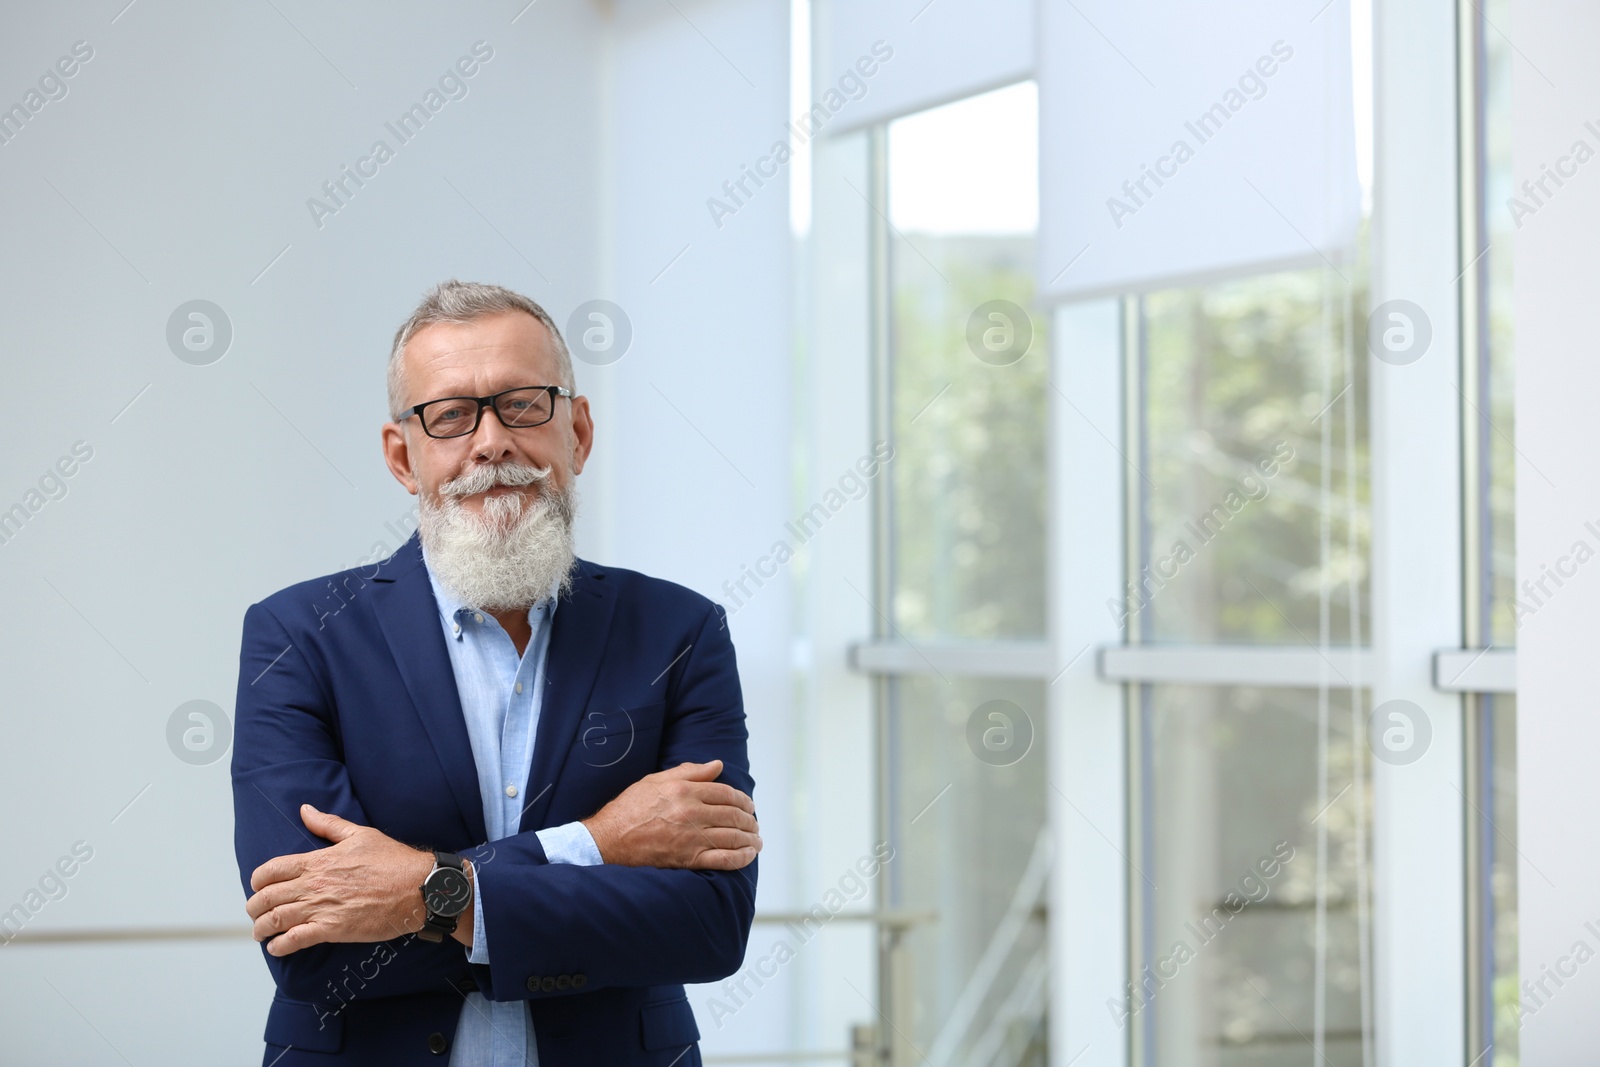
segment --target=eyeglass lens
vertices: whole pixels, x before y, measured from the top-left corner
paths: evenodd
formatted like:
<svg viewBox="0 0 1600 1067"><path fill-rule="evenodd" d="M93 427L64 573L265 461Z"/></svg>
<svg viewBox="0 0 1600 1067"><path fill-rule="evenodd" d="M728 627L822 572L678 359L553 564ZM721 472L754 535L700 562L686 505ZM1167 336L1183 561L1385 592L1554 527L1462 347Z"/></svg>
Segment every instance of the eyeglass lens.
<svg viewBox="0 0 1600 1067"><path fill-rule="evenodd" d="M481 408L473 398L449 398L427 404L422 411L423 425L429 434L439 437L459 436L472 432L476 427ZM497 397L495 407L503 423L510 428L522 428L540 425L552 418L553 402L549 390L529 388L510 391Z"/></svg>

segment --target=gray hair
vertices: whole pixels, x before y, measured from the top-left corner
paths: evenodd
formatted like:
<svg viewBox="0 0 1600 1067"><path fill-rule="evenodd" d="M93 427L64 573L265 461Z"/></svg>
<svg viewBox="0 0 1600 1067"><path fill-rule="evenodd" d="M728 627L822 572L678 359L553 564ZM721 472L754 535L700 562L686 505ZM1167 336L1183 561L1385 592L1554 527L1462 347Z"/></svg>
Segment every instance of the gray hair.
<svg viewBox="0 0 1600 1067"><path fill-rule="evenodd" d="M403 353L408 341L423 327L437 323L466 323L491 315L512 311L526 312L540 322L550 335L558 360L559 384L576 392L570 353L557 326L543 307L531 299L501 286L450 279L433 286L395 334L387 369L388 400L391 418L397 418L406 406Z"/></svg>

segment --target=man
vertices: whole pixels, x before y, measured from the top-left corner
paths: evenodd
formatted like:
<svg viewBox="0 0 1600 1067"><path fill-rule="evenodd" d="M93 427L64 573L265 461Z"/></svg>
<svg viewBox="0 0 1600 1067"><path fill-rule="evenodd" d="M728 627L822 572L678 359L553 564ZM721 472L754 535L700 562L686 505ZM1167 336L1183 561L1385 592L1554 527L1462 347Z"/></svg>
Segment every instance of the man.
<svg viewBox="0 0 1600 1067"><path fill-rule="evenodd" d="M719 981L740 967L753 914L759 839L736 662L722 611L707 598L670 583L574 556L575 483L593 446L594 424L558 329L539 304L499 287L449 281L434 288L396 335L388 365L391 421L382 427L384 457L397 480L419 498L419 532L384 562L287 587L245 613L232 768L238 859L250 917L278 989L268 1015L264 1063L284 1067L336 1064L699 1064L698 1031L682 983Z"/></svg>

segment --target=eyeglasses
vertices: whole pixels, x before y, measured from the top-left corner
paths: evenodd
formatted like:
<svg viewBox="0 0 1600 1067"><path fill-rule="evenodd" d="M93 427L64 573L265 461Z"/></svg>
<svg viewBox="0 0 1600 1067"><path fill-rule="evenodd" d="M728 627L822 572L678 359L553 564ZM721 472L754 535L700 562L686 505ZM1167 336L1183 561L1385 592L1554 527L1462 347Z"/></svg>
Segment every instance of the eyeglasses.
<svg viewBox="0 0 1600 1067"><path fill-rule="evenodd" d="M397 416L397 422L416 414L425 433L430 437L443 439L469 435L478 428L485 407L492 408L503 425L512 429L536 427L550 421L554 414L554 402L557 397L574 398L574 391L560 386L549 385L515 388L485 397L446 397L418 404Z"/></svg>

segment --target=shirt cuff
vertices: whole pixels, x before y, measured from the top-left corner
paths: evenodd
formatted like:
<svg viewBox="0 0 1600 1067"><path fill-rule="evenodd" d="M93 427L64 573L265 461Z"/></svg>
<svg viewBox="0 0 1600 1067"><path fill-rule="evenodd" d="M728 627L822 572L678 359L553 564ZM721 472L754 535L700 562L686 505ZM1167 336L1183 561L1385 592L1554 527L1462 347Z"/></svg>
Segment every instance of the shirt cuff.
<svg viewBox="0 0 1600 1067"><path fill-rule="evenodd" d="M472 944L468 959L473 964L489 965L490 961L485 930L484 913L481 900L478 873L475 866L472 880L473 890L473 910L474 924Z"/></svg>
<svg viewBox="0 0 1600 1067"><path fill-rule="evenodd" d="M578 820L559 826L537 830L536 834L550 863L562 863L580 865L603 865L603 859L588 829Z"/></svg>

